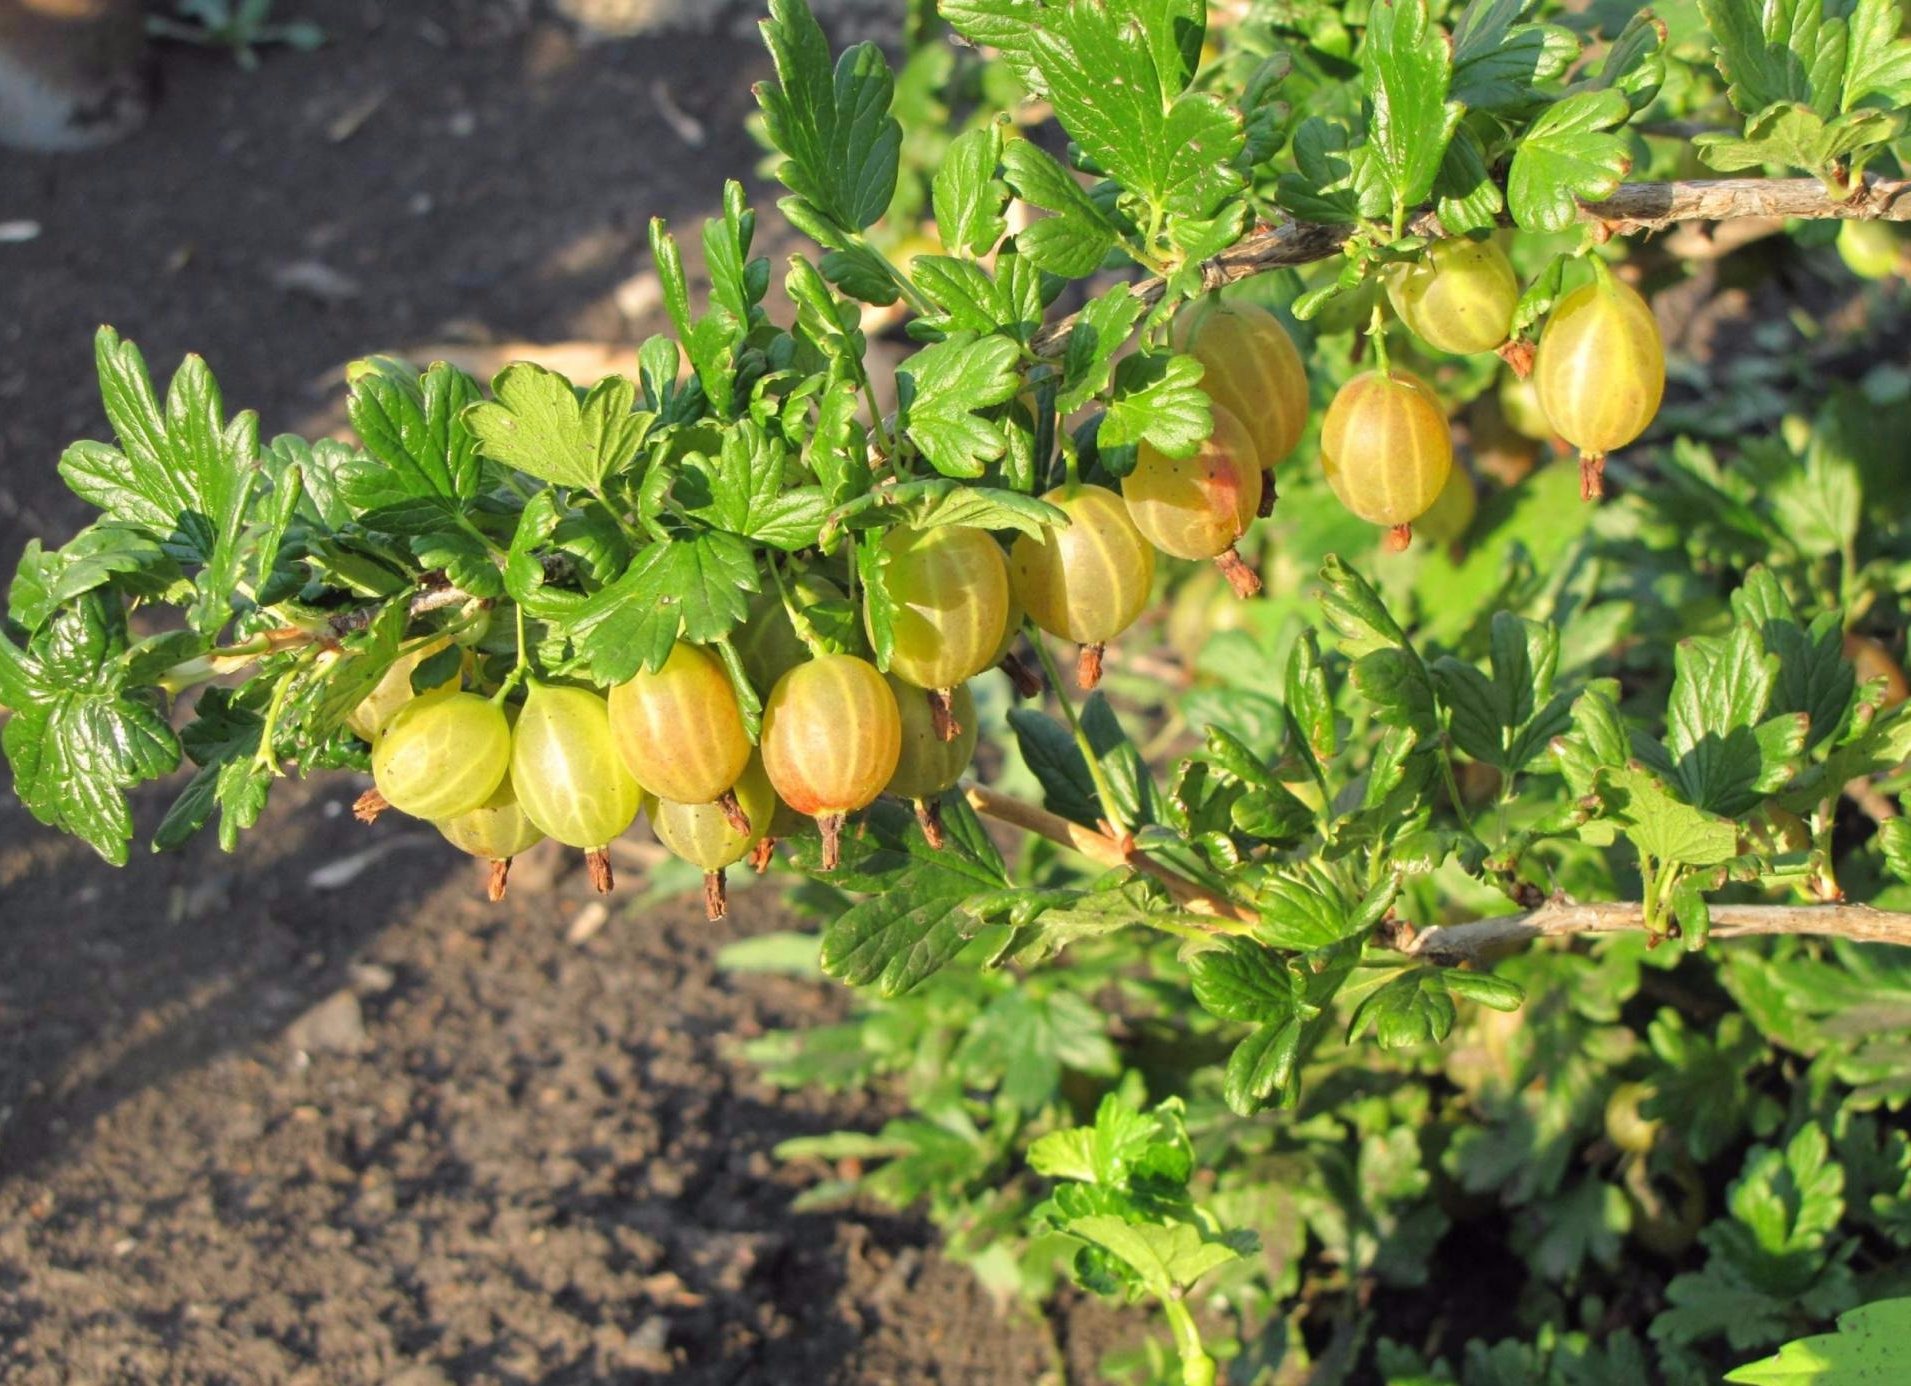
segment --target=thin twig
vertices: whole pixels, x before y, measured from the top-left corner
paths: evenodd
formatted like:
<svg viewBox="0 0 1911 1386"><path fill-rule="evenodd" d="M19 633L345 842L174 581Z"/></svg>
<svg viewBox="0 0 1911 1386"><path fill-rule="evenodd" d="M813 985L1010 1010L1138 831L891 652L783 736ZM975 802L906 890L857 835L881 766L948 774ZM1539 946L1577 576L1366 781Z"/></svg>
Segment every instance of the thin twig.
<svg viewBox="0 0 1911 1386"><path fill-rule="evenodd" d="M968 803L977 812L1070 848L1102 867L1129 866L1161 882L1175 902L1191 913L1244 923L1254 923L1259 917L1251 910L1180 875L1111 836L1065 818L1040 807L966 780L961 787ZM1220 932L1236 932L1230 928L1220 928Z"/></svg>
<svg viewBox="0 0 1911 1386"><path fill-rule="evenodd" d="M1554 900L1528 912L1427 929L1402 945L1402 953L1444 962L1491 960L1538 938L1639 931L1647 927L1642 906L1637 903L1578 904ZM1859 903L1811 906L1714 904L1710 906L1711 938L1784 935L1831 937L1911 947L1911 914L1883 911Z"/></svg>
<svg viewBox="0 0 1911 1386"><path fill-rule="evenodd" d="M1580 204L1579 220L1603 225L1611 234L1629 235L1663 230L1682 221L1720 222L1750 217L1911 221L1911 181L1869 178L1844 201L1834 200L1817 178L1728 179L1622 184L1612 197L1595 204ZM1203 287L1209 290L1271 270L1324 260L1338 254L1353 227L1290 221L1255 232L1202 266ZM1043 329L1032 342L1034 350L1047 356L1061 349L1076 319L1071 315ZM1412 234L1438 237L1447 234L1431 211L1422 211L1405 228ZM1132 287L1136 296L1149 305L1161 299L1163 281L1151 278Z"/></svg>

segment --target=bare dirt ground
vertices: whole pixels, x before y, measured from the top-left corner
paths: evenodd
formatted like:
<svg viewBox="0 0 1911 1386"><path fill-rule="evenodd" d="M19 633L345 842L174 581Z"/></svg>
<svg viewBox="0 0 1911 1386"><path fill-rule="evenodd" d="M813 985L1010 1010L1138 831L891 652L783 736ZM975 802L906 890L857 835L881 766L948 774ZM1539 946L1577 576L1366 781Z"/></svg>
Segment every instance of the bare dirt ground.
<svg viewBox="0 0 1911 1386"><path fill-rule="evenodd" d="M502 910L483 906L471 868L431 833L387 823L372 837L343 811L357 784L284 784L262 825L231 858L209 841L114 872L0 795L0 1380L34 1383L1003 1383L1035 1381L1061 1346L1076 1381L1089 1380L1106 1321L1063 1307L1045 1324L1000 1315L964 1269L938 1259L924 1224L875 1212L794 1216L788 1205L807 1175L778 1167L768 1151L787 1136L882 1121L882 1101L780 1095L734 1056L734 1040L840 1014L842 994L822 983L720 974L714 954L727 940L781 925L770 890L744 896L728 926L707 927L691 903L637 912L626 899L589 940L565 941L587 889L567 862L531 863ZM334 40L319 54L272 53L253 75L212 54L164 52L164 101L145 132L117 149L53 160L0 152L0 221L34 221L37 237L0 246L0 559L8 571L29 535L61 541L88 517L53 473L63 444L105 431L91 373L91 330L111 321L165 373L186 349L208 356L232 405L260 408L267 437L321 411L327 374L366 349L459 339L638 341L659 326L654 300L627 286L648 265L644 228L654 212L685 224L715 205L722 177L758 162L741 124L768 60L730 24L662 38L587 43L557 16L499 0L299 0ZM392 848L329 890L324 870L380 840ZM174 790L160 785L136 804L148 831Z"/></svg>

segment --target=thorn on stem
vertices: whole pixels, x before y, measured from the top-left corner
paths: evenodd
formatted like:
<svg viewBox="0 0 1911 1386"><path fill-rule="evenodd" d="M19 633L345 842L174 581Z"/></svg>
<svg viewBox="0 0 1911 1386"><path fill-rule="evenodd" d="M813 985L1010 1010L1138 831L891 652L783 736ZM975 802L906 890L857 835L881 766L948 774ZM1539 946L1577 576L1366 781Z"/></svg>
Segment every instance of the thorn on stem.
<svg viewBox="0 0 1911 1386"><path fill-rule="evenodd" d="M913 801L918 822L930 847L935 850L941 850L945 844L946 836L942 820L940 798L918 799Z"/></svg>
<svg viewBox="0 0 1911 1386"><path fill-rule="evenodd" d="M724 791L715 802L724 815L731 828L747 837L752 831L752 826L733 789Z"/></svg>
<svg viewBox="0 0 1911 1386"><path fill-rule="evenodd" d="M1077 670L1077 685L1084 691L1092 691L1097 687L1102 677L1105 642L1095 642L1082 646L1078 657Z"/></svg>
<svg viewBox="0 0 1911 1386"><path fill-rule="evenodd" d="M353 816L363 824L373 824L383 812L390 808L389 802L378 789L373 788L366 791L355 800L353 806Z"/></svg>
<svg viewBox="0 0 1911 1386"><path fill-rule="evenodd" d="M931 712L933 729L938 740L946 743L954 741L961 732L961 727L954 715L950 689L928 690L927 695Z"/></svg>
<svg viewBox="0 0 1911 1386"><path fill-rule="evenodd" d="M714 922L724 919L727 915L727 893L725 873L722 869L704 873L704 900L707 920Z"/></svg>
<svg viewBox="0 0 1911 1386"><path fill-rule="evenodd" d="M1044 686L1040 675L1021 660L1014 652L1004 655L998 666L1009 679L1016 695L1024 700L1041 695Z"/></svg>
<svg viewBox="0 0 1911 1386"><path fill-rule="evenodd" d="M1401 524L1390 528L1384 537L1383 544L1388 552L1405 552L1412 542L1412 529L1410 524Z"/></svg>
<svg viewBox="0 0 1911 1386"><path fill-rule="evenodd" d="M602 848L594 848L586 852L586 861L590 880L596 892L602 894L608 894L614 887L615 882L610 860L607 851Z"/></svg>
<svg viewBox="0 0 1911 1386"><path fill-rule="evenodd" d="M1226 578L1236 597L1246 599L1257 595L1262 589L1261 579L1242 559L1235 547L1231 546L1213 559L1215 564Z"/></svg>
<svg viewBox="0 0 1911 1386"><path fill-rule="evenodd" d="M822 845L820 868L824 871L834 870L840 863L841 840L846 818L845 814L838 812L818 815L816 821L821 835Z"/></svg>
<svg viewBox="0 0 1911 1386"><path fill-rule="evenodd" d="M489 901L493 903L501 902L506 895L512 858L495 859L490 862L486 893Z"/></svg>
<svg viewBox="0 0 1911 1386"><path fill-rule="evenodd" d="M1606 458L1604 453L1582 453L1580 459L1580 494L1582 502L1600 499L1604 494L1603 476Z"/></svg>

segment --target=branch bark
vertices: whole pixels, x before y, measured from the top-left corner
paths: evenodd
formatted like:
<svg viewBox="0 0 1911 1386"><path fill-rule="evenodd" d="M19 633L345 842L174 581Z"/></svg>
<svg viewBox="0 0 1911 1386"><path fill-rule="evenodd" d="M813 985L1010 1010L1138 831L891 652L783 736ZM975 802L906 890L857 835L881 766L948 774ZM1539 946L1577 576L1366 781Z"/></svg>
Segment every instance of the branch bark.
<svg viewBox="0 0 1911 1386"><path fill-rule="evenodd" d="M1579 904L1554 900L1525 913L1427 929L1399 946L1402 953L1445 963L1489 961L1540 938L1639 931L1645 928L1644 908L1638 903ZM1857 904L1807 906L1713 904L1711 908L1711 935L1715 938L1792 935L1845 938L1861 942L1911 947L1911 914L1895 913Z"/></svg>
<svg viewBox="0 0 1911 1386"><path fill-rule="evenodd" d="M1612 197L1596 204L1580 204L1579 220L1604 227L1610 234L1631 235L1661 231L1681 222L1725 222L1745 218L1779 218L1911 221L1911 181L1868 178L1844 201L1834 200L1817 179L1728 179L1622 184ZM1290 221L1256 231L1202 266L1203 288L1210 291L1266 271L1320 261L1339 253L1353 227ZM1038 332L1032 345L1039 354L1052 354L1062 348L1077 316L1071 315ZM1407 228L1411 234L1440 237L1447 234L1430 209L1417 215ZM1164 285L1158 278L1134 285L1134 294L1150 306L1161 298Z"/></svg>

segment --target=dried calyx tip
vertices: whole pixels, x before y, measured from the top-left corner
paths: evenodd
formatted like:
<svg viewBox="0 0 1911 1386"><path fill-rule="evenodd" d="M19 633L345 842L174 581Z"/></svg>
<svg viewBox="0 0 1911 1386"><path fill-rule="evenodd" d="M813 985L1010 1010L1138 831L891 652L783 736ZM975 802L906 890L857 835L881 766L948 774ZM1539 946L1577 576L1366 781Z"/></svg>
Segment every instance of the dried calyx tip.
<svg viewBox="0 0 1911 1386"><path fill-rule="evenodd" d="M1009 679L1015 693L1025 699L1040 696L1044 686L1040 675L1026 664L1013 652L1003 656L998 665Z"/></svg>
<svg viewBox="0 0 1911 1386"><path fill-rule="evenodd" d="M1213 561L1227 579L1236 597L1246 599L1257 595L1262 589L1260 578L1245 562L1231 545Z"/></svg>
<svg viewBox="0 0 1911 1386"><path fill-rule="evenodd" d="M758 876L766 873L774 858L774 851L778 838L765 836L756 843L751 850L747 860Z"/></svg>
<svg viewBox="0 0 1911 1386"><path fill-rule="evenodd" d="M1530 376L1536 356L1536 344L1524 337L1515 337L1508 340L1495 349L1497 354L1513 371L1517 379L1524 380Z"/></svg>
<svg viewBox="0 0 1911 1386"><path fill-rule="evenodd" d="M1410 524L1401 524L1388 529L1383 541L1387 550L1393 552L1405 552L1412 542L1412 529Z"/></svg>
<svg viewBox="0 0 1911 1386"><path fill-rule="evenodd" d="M914 800L916 817L928 844L932 849L939 850L945 845L946 837L942 820L940 798Z"/></svg>
<svg viewBox="0 0 1911 1386"><path fill-rule="evenodd" d="M844 813L825 813L817 816L816 820L821 836L822 847L820 865L823 871L834 870L840 861L841 839L846 819Z"/></svg>
<svg viewBox="0 0 1911 1386"><path fill-rule="evenodd" d="M373 824L381 814L390 807L389 802L378 789L373 788L366 791L355 800L353 806L353 815L359 821L366 824Z"/></svg>
<svg viewBox="0 0 1911 1386"><path fill-rule="evenodd" d="M487 897L493 904L502 901L506 895L511 864L511 858L495 859L490 862L487 885Z"/></svg>
<svg viewBox="0 0 1911 1386"><path fill-rule="evenodd" d="M1103 668L1103 658L1106 646L1102 641L1082 646L1077 662L1077 679L1079 687L1085 691L1091 691L1097 687L1101 679Z"/></svg>
<svg viewBox="0 0 1911 1386"><path fill-rule="evenodd" d="M961 727L953 712L951 691L945 689L929 690L927 697L931 711L933 730L938 740L947 743L955 740L961 731Z"/></svg>
<svg viewBox="0 0 1911 1386"><path fill-rule="evenodd" d="M752 832L752 826L737 797L734 790L726 790L714 801L724 815L729 825L736 831L747 836Z"/></svg>
<svg viewBox="0 0 1911 1386"><path fill-rule="evenodd" d="M1603 477L1606 458L1604 453L1582 453L1580 461L1580 494L1583 502L1602 498L1604 494Z"/></svg>
<svg viewBox="0 0 1911 1386"><path fill-rule="evenodd" d="M725 872L720 869L705 873L704 882L704 899L707 919L712 922L724 919L727 914L727 894Z"/></svg>
<svg viewBox="0 0 1911 1386"><path fill-rule="evenodd" d="M595 890L601 894L608 894L613 888L615 883L610 860L607 852L604 848L590 849L586 854L586 862L591 882Z"/></svg>

